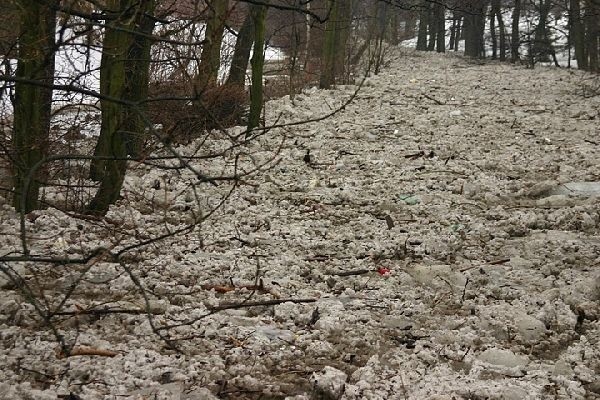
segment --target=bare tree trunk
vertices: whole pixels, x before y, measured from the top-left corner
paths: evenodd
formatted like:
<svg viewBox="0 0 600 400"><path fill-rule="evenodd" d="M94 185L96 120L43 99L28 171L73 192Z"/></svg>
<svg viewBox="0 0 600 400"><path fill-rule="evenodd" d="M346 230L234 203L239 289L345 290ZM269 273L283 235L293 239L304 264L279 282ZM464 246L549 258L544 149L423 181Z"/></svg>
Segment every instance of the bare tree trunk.
<svg viewBox="0 0 600 400"><path fill-rule="evenodd" d="M127 155L141 152L141 144L146 126L141 116L143 109L140 104L147 96L151 44L148 35L153 31L154 21L150 16L155 8L154 0L107 0L108 10L120 16L118 20L108 22L104 36L100 73L100 93L108 98L101 99L102 118L100 135L94 152L95 156L110 159L96 159L92 162L90 174L91 178L100 181L100 187L88 207L89 214L104 215L109 207L118 199L126 171ZM118 103L118 99L139 104L134 107Z"/></svg>
<svg viewBox="0 0 600 400"><path fill-rule="evenodd" d="M39 191L44 178L42 168L33 169L47 154L52 100L52 86L54 78L55 58L55 39L56 13L52 8L57 6L57 1L40 2L33 0L19 0L17 4L19 8L20 35L18 41L18 57L16 77L27 81L17 82L15 86L14 119L14 128L12 138L12 143L14 154L14 185L15 191L13 203L17 211L29 212L39 207ZM30 175L32 181L26 182ZM28 182L28 188L23 187Z"/></svg>
<svg viewBox="0 0 600 400"><path fill-rule="evenodd" d="M597 0L586 0L586 13L585 17L586 25L586 31L587 33L585 41L587 44L587 49L588 61L587 66L589 71L596 72L600 72L599 59L599 30L600 8L600 4L597 3Z"/></svg>
<svg viewBox="0 0 600 400"><path fill-rule="evenodd" d="M478 58L484 56L483 51L483 36L486 16L485 11L486 6L484 0L475 0L471 2L464 19L465 19L464 25L465 35L465 55L474 58Z"/></svg>
<svg viewBox="0 0 600 400"><path fill-rule="evenodd" d="M457 22L456 18L453 15L452 21L452 25L450 29L449 49L449 50L453 50L454 48L456 32Z"/></svg>
<svg viewBox="0 0 600 400"><path fill-rule="evenodd" d="M505 26L503 18L501 11L500 4L499 0L495 0L495 13L497 17L498 22L499 34L499 51L500 49L499 57L500 61L506 61L506 37Z"/></svg>
<svg viewBox="0 0 600 400"><path fill-rule="evenodd" d="M431 51L435 50L435 46L436 42L438 24L437 23L437 5L433 4L429 6L428 19L429 25L428 23L428 28L429 38L427 50Z"/></svg>
<svg viewBox="0 0 600 400"><path fill-rule="evenodd" d="M342 82L347 83L349 76L348 72L349 56L347 53L347 44L351 33L352 17L354 10L354 1L350 0L341 0L340 7L338 11L339 20L338 20L335 50L335 65L334 73L338 76L342 77Z"/></svg>
<svg viewBox="0 0 600 400"><path fill-rule="evenodd" d="M550 55L554 52L550 41L547 29L547 20L551 5L548 0L539 0L538 11L539 21L535 29L533 45L532 44L533 52L533 56L540 61L548 61Z"/></svg>
<svg viewBox="0 0 600 400"><path fill-rule="evenodd" d="M295 96L295 89L299 63L300 59L300 42L301 44L300 32L298 28L297 13L293 12L292 15L290 41L290 48L288 56L289 62L288 64L289 68L289 76L288 80L289 88L289 95L291 100L293 100ZM294 0L294 7L302 7L298 0Z"/></svg>
<svg viewBox="0 0 600 400"><path fill-rule="evenodd" d="M421 9L419 15L419 22L418 35L416 49L422 51L427 50L427 39L429 20L429 4L427 1L423 1L420 5Z"/></svg>
<svg viewBox="0 0 600 400"><path fill-rule="evenodd" d="M215 86L217 82L220 63L220 50L227 16L229 9L229 0L212 0L208 2L209 11L208 13L209 17L206 25L205 38L205 42L202 48L200 63L198 67L198 74L196 78L195 85L197 93L200 93L208 87Z"/></svg>
<svg viewBox="0 0 600 400"><path fill-rule="evenodd" d="M254 29L253 20L249 10L242 25L238 34L228 78L225 84L238 86L244 88L245 86L246 73L247 69L253 42L253 33Z"/></svg>
<svg viewBox="0 0 600 400"><path fill-rule="evenodd" d="M454 17L456 21L456 25L454 29L454 46L453 44L454 51L458 51L458 48L460 44L460 40L463 33L462 30L462 16L458 13L455 10L454 14ZM452 41L450 41L451 43L452 45Z"/></svg>
<svg viewBox="0 0 600 400"><path fill-rule="evenodd" d="M585 34L581 19L581 11L580 0L570 0L569 4L570 6L569 15L570 25L570 34L571 42L575 49L575 57L579 69L587 69L587 61L585 45Z"/></svg>
<svg viewBox="0 0 600 400"><path fill-rule="evenodd" d="M485 41L484 39L486 23L486 19L488 3L488 0L484 0L479 2L479 17L477 20L478 26L477 24L478 29L477 42L479 57L484 58L486 57L485 48Z"/></svg>
<svg viewBox="0 0 600 400"><path fill-rule="evenodd" d="M494 5L493 3L492 6L489 16L490 22L490 29L492 48L492 59L497 59L498 51L498 43L497 39L495 21L496 17Z"/></svg>
<svg viewBox="0 0 600 400"><path fill-rule="evenodd" d="M457 51L459 50L459 46L460 40L463 35L463 33L462 16L458 15L457 22L455 34L455 39L454 50Z"/></svg>
<svg viewBox="0 0 600 400"><path fill-rule="evenodd" d="M252 77L251 78L252 84L250 90L250 110L248 122L248 131L260 125L260 119L263 103L263 80L265 36L265 22L267 11L267 6L251 4L250 11L253 20L254 30L254 48L251 60Z"/></svg>
<svg viewBox="0 0 600 400"><path fill-rule="evenodd" d="M521 0L515 0L512 18L511 46L511 62L514 63L518 61L520 57L519 46L520 48L520 36L519 25L521 10Z"/></svg>
<svg viewBox="0 0 600 400"><path fill-rule="evenodd" d="M437 10L436 15L437 32L436 49L437 52L445 52L445 37L446 32L445 23L446 22L445 15L445 5L443 0L435 6Z"/></svg>
<svg viewBox="0 0 600 400"><path fill-rule="evenodd" d="M386 36L386 32L389 21L389 4L386 2L378 2L376 18L377 30L376 45L375 50L373 55L374 65L374 73L379 74L380 70L383 60L383 48L384 40Z"/></svg>
<svg viewBox="0 0 600 400"><path fill-rule="evenodd" d="M309 52L311 40L311 27L310 6L310 2L306 2L306 10L307 12L305 18L306 33L304 53L304 62L302 68L303 71L306 72L310 56L310 50Z"/></svg>
<svg viewBox="0 0 600 400"><path fill-rule="evenodd" d="M324 39L321 67L320 82L319 86L323 89L328 89L335 84L335 71L336 38L338 35L339 24L338 23L339 11L341 0L330 0L330 14L326 26L325 38Z"/></svg>

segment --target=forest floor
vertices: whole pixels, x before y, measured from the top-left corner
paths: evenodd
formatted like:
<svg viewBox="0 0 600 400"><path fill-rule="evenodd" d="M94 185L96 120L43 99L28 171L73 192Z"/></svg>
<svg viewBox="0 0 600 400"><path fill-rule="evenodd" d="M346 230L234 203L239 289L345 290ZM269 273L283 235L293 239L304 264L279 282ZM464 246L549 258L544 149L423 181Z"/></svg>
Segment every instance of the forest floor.
<svg viewBox="0 0 600 400"><path fill-rule="evenodd" d="M53 318L54 325L77 350L108 350L108 354L62 357L52 332L40 322L34 309L4 276L0 283L0 398L7 399L452 399L600 399L600 96L586 97L590 77L578 71L540 68L533 70L507 64L470 62L462 57L395 50L382 74L367 79L353 102L327 120L272 130L246 147L239 164L273 160L269 169L241 183L216 212L193 231L153 243L122 258L120 264L99 257L82 266L13 265L35 291L42 291L51 307L71 288L76 288L62 309L74 315ZM31 214L25 223L33 254L78 256L101 244L116 251L131 243L186 226L195 203L213 206L229 187L202 185L194 195L190 171L132 166L121 200L102 221L75 219L51 208ZM271 101L267 106L267 121L280 123L316 118L343 104L357 89L353 85L326 91L311 89L294 97ZM18 217L7 204L0 213L2 252L19 251ZM196 166L212 174L227 170L229 163L201 159ZM172 351L152 330L150 320L157 329L166 324L182 325L162 332L183 352ZM99 313L90 310L145 309L152 315ZM233 303L245 305L217 312L213 308ZM218 137L204 142L204 146L221 147ZM194 144L177 148L183 153L193 150ZM273 302L250 308L248 302ZM311 163L303 161L310 148Z"/></svg>

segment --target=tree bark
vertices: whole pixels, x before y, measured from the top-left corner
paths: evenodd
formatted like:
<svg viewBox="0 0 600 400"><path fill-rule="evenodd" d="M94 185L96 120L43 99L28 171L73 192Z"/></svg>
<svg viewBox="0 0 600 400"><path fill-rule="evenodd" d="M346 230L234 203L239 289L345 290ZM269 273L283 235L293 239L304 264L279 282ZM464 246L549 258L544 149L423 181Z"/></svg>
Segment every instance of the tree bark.
<svg viewBox="0 0 600 400"><path fill-rule="evenodd" d="M154 0L111 0L106 3L109 11L116 12L121 17L117 20L108 22L104 36L100 72L100 93L107 97L100 100L102 114L101 129L94 155L106 159L95 159L92 163L90 173L91 178L100 182L100 187L86 210L89 214L103 215L118 198L125 176L128 154L135 157L140 155L146 126L142 118L143 108L141 101L147 98L151 41L147 36L153 31L154 21L151 16L155 5ZM121 100L139 104L135 106L123 105L117 101Z"/></svg>
<svg viewBox="0 0 600 400"><path fill-rule="evenodd" d="M534 32L533 53L534 58L540 61L549 61L549 56L553 53L553 49L549 37L547 29L547 20L551 5L548 0L539 0L538 12L539 20Z"/></svg>
<svg viewBox="0 0 600 400"><path fill-rule="evenodd" d="M352 17L354 10L354 1L350 0L340 0L338 15L337 32L335 38L335 61L334 72L336 76L341 77L342 82L347 83L348 74L345 74L348 72L349 56L347 52L347 43L350 36L352 26Z"/></svg>
<svg viewBox="0 0 600 400"><path fill-rule="evenodd" d="M569 22L571 43L574 47L575 51L575 57L579 69L587 69L587 61L585 45L585 34L582 23L581 16L581 9L580 0L570 0L569 5Z"/></svg>
<svg viewBox="0 0 600 400"><path fill-rule="evenodd" d="M449 49L449 50L453 50L454 49L454 45L456 32L457 21L455 17L453 15L452 21L452 25L450 29Z"/></svg>
<svg viewBox="0 0 600 400"><path fill-rule="evenodd" d="M427 49L429 51L435 50L436 41L438 24L437 21L437 5L430 5L429 8L428 20L429 22L428 27L429 39Z"/></svg>
<svg viewBox="0 0 600 400"><path fill-rule="evenodd" d="M326 25L326 29L323 47L321 67L320 81L319 85L321 89L328 89L335 84L335 54L336 38L338 27L338 15L340 0L330 0L330 14Z"/></svg>
<svg viewBox="0 0 600 400"><path fill-rule="evenodd" d="M437 12L436 13L437 34L436 43L436 51L440 53L445 52L445 39L446 35L445 20L446 22L445 15L445 3L441 0L439 4L436 5Z"/></svg>
<svg viewBox="0 0 600 400"><path fill-rule="evenodd" d="M505 26L500 6L500 0L494 0L495 13L497 17L498 22L499 34L499 57L500 61L506 61L506 37Z"/></svg>
<svg viewBox="0 0 600 400"><path fill-rule="evenodd" d="M43 168L32 169L47 155L52 99L52 85L54 80L56 12L52 10L58 5L56 0L44 2L32 0L19 0L17 3L20 11L19 15L20 35L18 41L18 58L16 74L17 78L28 80L30 82L19 82L15 83L14 125L12 141L14 155L14 185L15 191L13 203L17 211L29 212L39 207L39 191L44 178ZM27 182L28 176L32 177L31 181ZM23 187L28 183L28 188Z"/></svg>
<svg viewBox="0 0 600 400"><path fill-rule="evenodd" d="M464 18L465 44L465 55L474 58L478 58L483 56L483 36L485 25L486 14L485 13L485 0L475 0L470 3Z"/></svg>
<svg viewBox="0 0 600 400"><path fill-rule="evenodd" d="M458 51L459 49L459 45L461 38L463 35L463 31L462 16L459 15L457 19L457 23L455 33L455 38L454 51Z"/></svg>
<svg viewBox="0 0 600 400"><path fill-rule="evenodd" d="M419 15L419 21L418 36L417 41L416 50L420 50L423 51L427 50L427 39L429 20L429 3L425 1L420 4L421 9Z"/></svg>
<svg viewBox="0 0 600 400"><path fill-rule="evenodd" d="M587 47L586 51L588 56L587 67L588 71L596 72L600 72L599 57L599 34L600 4L598 4L598 0L586 0L585 4L586 6L586 13L585 17L586 25L586 35L585 42L587 43Z"/></svg>
<svg viewBox="0 0 600 400"><path fill-rule="evenodd" d="M379 74L380 70L383 60L383 50L384 40L386 36L387 27L389 22L389 4L386 2L377 2L377 7L376 20L377 28L376 45L375 50L373 55L374 67L374 74Z"/></svg>
<svg viewBox="0 0 600 400"><path fill-rule="evenodd" d="M242 25L239 31L235 46L232 62L226 84L238 86L244 88L245 86L246 73L254 38L253 36L254 30L253 20L249 10Z"/></svg>
<svg viewBox="0 0 600 400"><path fill-rule="evenodd" d="M512 15L512 21L511 44L511 62L514 63L518 61L520 57L519 46L520 48L520 34L519 25L521 10L521 0L515 0L514 7Z"/></svg>
<svg viewBox="0 0 600 400"><path fill-rule="evenodd" d="M254 31L254 48L251 60L251 69L252 71L250 95L250 110L248 124L248 131L260 125L260 116L263 104L263 78L264 56L265 34L265 20L267 12L267 7L262 5L256 5L252 4L250 10L253 21Z"/></svg>
<svg viewBox="0 0 600 400"><path fill-rule="evenodd" d="M209 11L205 34L205 42L203 45L198 68L198 74L195 81L195 87L197 94L201 93L208 87L216 86L218 78L218 73L220 65L220 52L226 20L229 9L229 0L212 0L208 2Z"/></svg>
<svg viewBox="0 0 600 400"><path fill-rule="evenodd" d="M491 58L495 60L498 56L498 43L497 39L495 21L496 17L494 5L493 3L492 6L491 11L489 16L490 22L490 29L492 48L492 54Z"/></svg>

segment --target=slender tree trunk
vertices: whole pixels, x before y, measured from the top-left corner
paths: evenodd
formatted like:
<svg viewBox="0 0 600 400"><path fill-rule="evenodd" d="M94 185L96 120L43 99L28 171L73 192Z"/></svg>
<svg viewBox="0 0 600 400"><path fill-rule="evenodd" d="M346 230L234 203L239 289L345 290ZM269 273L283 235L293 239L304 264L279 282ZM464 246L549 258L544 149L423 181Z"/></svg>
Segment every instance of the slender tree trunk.
<svg viewBox="0 0 600 400"><path fill-rule="evenodd" d="M461 38L463 35L463 31L462 16L458 15L457 22L455 34L455 38L454 51L458 51L459 49L459 45Z"/></svg>
<svg viewBox="0 0 600 400"><path fill-rule="evenodd" d="M374 73L379 74L382 62L383 62L383 46L388 24L389 12L389 4L386 2L377 2L378 7L377 8L376 20L377 28L376 47L373 55L374 61Z"/></svg>
<svg viewBox="0 0 600 400"><path fill-rule="evenodd" d="M305 47L303 53L304 61L302 69L306 74L307 71L307 66L309 62L310 55L311 31L311 27L310 6L310 2L306 2L306 10L307 12L305 16L305 24L306 30Z"/></svg>
<svg viewBox="0 0 600 400"><path fill-rule="evenodd" d="M416 49L423 51L427 50L427 39L429 20L429 4L426 0L420 4L421 9L419 15L419 22L418 35Z"/></svg>
<svg viewBox="0 0 600 400"><path fill-rule="evenodd" d="M477 35L477 29L476 16L473 10L468 10L464 18L464 24L465 50L465 54L466 56L474 58L478 56Z"/></svg>
<svg viewBox="0 0 600 400"><path fill-rule="evenodd" d="M534 33L533 52L533 56L540 61L548 61L549 57L553 51L549 38L547 28L547 20L551 5L548 0L540 0L538 8L539 21Z"/></svg>
<svg viewBox="0 0 600 400"><path fill-rule="evenodd" d="M485 42L484 38L485 32L488 1L484 0L479 2L479 12L477 22L478 33L477 36L477 42L479 57L484 58L486 57L485 48Z"/></svg>
<svg viewBox="0 0 600 400"><path fill-rule="evenodd" d="M335 38L335 66L334 73L338 76L342 76L342 82L346 83L349 79L348 68L349 61L350 56L347 51L348 47L347 45L349 40L352 28L352 17L354 12L355 0L339 0L339 7L337 13L338 17L337 30ZM387 29L384 30L387 34ZM385 20L387 24L389 21Z"/></svg>
<svg viewBox="0 0 600 400"><path fill-rule="evenodd" d="M495 13L497 17L498 22L499 34L499 57L500 61L506 61L506 36L504 20L501 11L500 4L500 0L495 0Z"/></svg>
<svg viewBox="0 0 600 400"><path fill-rule="evenodd" d="M52 86L54 78L56 14L52 7L57 6L57 1L40 2L33 0L19 0L17 4L20 11L19 19L20 31L18 42L18 58L16 76L30 82L17 82L15 86L14 119L14 128L12 138L12 143L14 154L14 185L15 191L13 203L17 211L29 212L39 207L39 193L41 185L45 178L42 167L33 171L34 166L47 155L52 99ZM31 181L25 182L31 174ZM28 183L28 188L23 187Z"/></svg>
<svg viewBox="0 0 600 400"><path fill-rule="evenodd" d="M150 77L150 68L152 40L147 37L153 33L155 20L149 16L154 10L154 0L146 0L146 5L140 13L136 28L140 34L132 35L132 42L129 49L128 58L131 61L125 66L127 77L127 88L130 92L130 101L142 102L136 106L137 112L126 107L125 126L126 153L136 159L142 157L144 144L146 137L147 129L143 116L147 110L146 103L142 101L148 98L148 89Z"/></svg>
<svg viewBox="0 0 600 400"><path fill-rule="evenodd" d="M289 95L291 100L293 100L295 96L296 76L297 78L298 70L300 51L300 32L298 28L297 13L293 12L291 18L290 49L288 54L289 64L289 76L288 80L289 88ZM296 8L302 7L298 0L294 0L293 6Z"/></svg>
<svg viewBox="0 0 600 400"><path fill-rule="evenodd" d="M569 14L570 26L570 32L571 42L575 50L575 57L579 69L587 69L587 59L585 50L585 34L581 19L581 13L580 0L570 0L569 4L570 6Z"/></svg>
<svg viewBox="0 0 600 400"><path fill-rule="evenodd" d="M246 73L253 43L254 37L253 39L254 29L253 20L249 10L242 25L238 34L228 78L225 84L238 86L244 88L245 86Z"/></svg>
<svg viewBox="0 0 600 400"><path fill-rule="evenodd" d="M196 92L200 93L208 87L216 86L220 64L220 50L227 16L229 9L229 0L212 0L208 2L209 9L205 37L205 42L202 48L200 63L198 67L198 73L195 83Z"/></svg>
<svg viewBox="0 0 600 400"><path fill-rule="evenodd" d="M598 0L586 0L585 4L586 6L586 13L585 17L586 25L586 37L588 61L587 66L588 70L594 72L600 72L599 57L599 36L600 4L598 4Z"/></svg>
<svg viewBox="0 0 600 400"><path fill-rule="evenodd" d="M453 15L452 21L452 25L450 29L449 49L449 50L453 50L454 48L456 32L457 22L456 18Z"/></svg>
<svg viewBox="0 0 600 400"><path fill-rule="evenodd" d="M108 10L120 16L118 20L108 22L104 36L100 73L100 94L111 98L140 104L133 107L107 99L101 99L102 118L100 135L94 152L95 156L114 159L97 159L92 162L90 174L92 179L100 181L100 187L88 207L89 214L104 215L109 207L118 199L125 175L128 155L139 155L146 126L141 116L143 109L141 102L147 98L151 43L148 37L154 26L154 21L151 17L155 5L153 0L111 0L106 2Z"/></svg>
<svg viewBox="0 0 600 400"><path fill-rule="evenodd" d="M338 27L338 14L340 0L330 0L330 14L326 26L325 38L324 38L321 68L320 82L319 86L323 89L328 89L335 84L335 52L336 38Z"/></svg>
<svg viewBox="0 0 600 400"><path fill-rule="evenodd" d="M434 51L435 49L437 34L438 23L437 22L437 5L430 5L429 8L428 22L429 20L428 28L429 38L427 50L430 51Z"/></svg>
<svg viewBox="0 0 600 400"><path fill-rule="evenodd" d="M520 57L519 46L520 48L520 34L519 25L521 10L521 0L515 0L514 5L512 16L512 21L511 44L511 62L514 63L518 61Z"/></svg>
<svg viewBox="0 0 600 400"><path fill-rule="evenodd" d="M491 11L489 15L490 23L490 29L492 48L492 56L491 58L495 60L498 56L498 43L497 39L495 21L496 17L494 5L492 5Z"/></svg>
<svg viewBox="0 0 600 400"><path fill-rule="evenodd" d="M445 15L445 5L443 1L440 1L440 3L436 5L437 11L436 15L437 33L436 47L436 51L441 53L445 52L445 37L446 32L445 23L446 22Z"/></svg>
<svg viewBox="0 0 600 400"><path fill-rule="evenodd" d="M263 80L264 58L265 36L265 22L267 11L267 7L262 5L256 5L252 4L250 10L253 21L254 29L254 48L251 60L251 67L252 71L250 95L250 110L248 122L248 131L260 125L260 119L263 103Z"/></svg>

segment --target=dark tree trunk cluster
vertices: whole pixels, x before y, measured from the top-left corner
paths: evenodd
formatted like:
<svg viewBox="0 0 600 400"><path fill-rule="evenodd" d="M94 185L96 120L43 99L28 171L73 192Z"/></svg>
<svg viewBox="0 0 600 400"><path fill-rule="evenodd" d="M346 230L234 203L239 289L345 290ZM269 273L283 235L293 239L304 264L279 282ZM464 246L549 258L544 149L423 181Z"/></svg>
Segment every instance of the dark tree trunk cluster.
<svg viewBox="0 0 600 400"><path fill-rule="evenodd" d="M56 14L53 7L57 6L58 0L48 1L46 5L34 0L19 0L17 4L21 11L19 24L20 30L16 78L14 111L14 127L12 140L14 167L14 183L15 193L13 203L18 211L29 212L39 207L39 196L40 188L45 178L43 171L44 166L40 164L47 155L52 101L52 85L54 81Z"/></svg>
<svg viewBox="0 0 600 400"><path fill-rule="evenodd" d="M599 59L600 35L600 0L569 0L570 45L574 47L575 53L575 58L577 62L578 68L595 72L600 72Z"/></svg>
<svg viewBox="0 0 600 400"><path fill-rule="evenodd" d="M430 51L445 52L446 42L445 44L446 30L446 6L444 1L433 2L426 0L419 3L420 13L419 24L416 50ZM451 33L455 33L453 29ZM451 39L451 46L453 45Z"/></svg>

